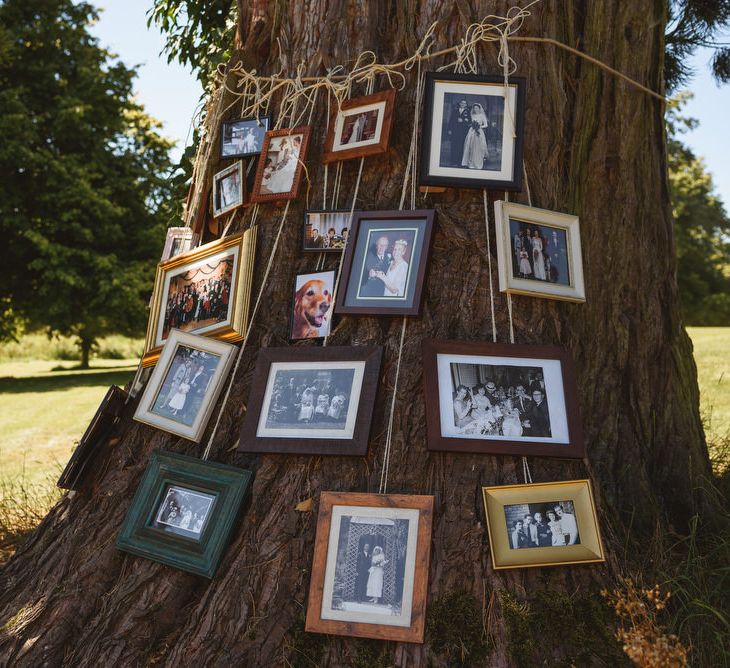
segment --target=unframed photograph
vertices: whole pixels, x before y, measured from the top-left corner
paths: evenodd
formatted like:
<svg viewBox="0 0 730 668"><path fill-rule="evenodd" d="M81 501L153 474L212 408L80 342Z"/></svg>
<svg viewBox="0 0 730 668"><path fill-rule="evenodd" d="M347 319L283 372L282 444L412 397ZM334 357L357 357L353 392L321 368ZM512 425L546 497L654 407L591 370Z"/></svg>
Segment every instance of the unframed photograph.
<svg viewBox="0 0 730 668"><path fill-rule="evenodd" d="M221 158L245 157L260 154L265 134L269 129L271 119L268 115L257 118L250 118L224 122L221 128Z"/></svg>
<svg viewBox="0 0 730 668"><path fill-rule="evenodd" d="M329 252L339 252L343 250L348 241L350 220L350 210L346 211L309 211L305 213L305 218L303 236L303 251Z"/></svg>
<svg viewBox="0 0 730 668"><path fill-rule="evenodd" d="M330 331L335 277L335 271L327 271L296 275L292 316L291 339L295 340L327 337Z"/></svg>

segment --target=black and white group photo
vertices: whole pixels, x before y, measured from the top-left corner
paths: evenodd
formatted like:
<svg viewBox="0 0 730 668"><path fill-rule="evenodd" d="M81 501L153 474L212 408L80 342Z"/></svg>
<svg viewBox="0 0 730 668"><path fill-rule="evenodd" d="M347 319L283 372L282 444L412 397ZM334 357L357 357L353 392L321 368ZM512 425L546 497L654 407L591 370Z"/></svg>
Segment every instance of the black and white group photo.
<svg viewBox="0 0 730 668"><path fill-rule="evenodd" d="M241 157L259 154L262 148L265 133L269 128L269 117L265 116L258 119L245 119L223 123L221 133L221 158Z"/></svg>
<svg viewBox="0 0 730 668"><path fill-rule="evenodd" d="M453 425L458 433L476 436L502 436L509 439L523 437L552 437L551 420L543 368L534 366L452 363L450 365L451 375L453 414Z"/></svg>
<svg viewBox="0 0 730 668"><path fill-rule="evenodd" d="M234 257L230 255L210 264L205 262L171 277L165 305L162 339L166 339L171 329L176 328L186 332L192 332L227 320L228 316Z"/></svg>
<svg viewBox="0 0 730 668"><path fill-rule="evenodd" d="M504 120L504 98L500 96L454 93L445 92L443 98L443 107L439 163L441 167L463 168L473 170L488 170L499 171L502 167L502 140Z"/></svg>
<svg viewBox="0 0 730 668"><path fill-rule="evenodd" d="M355 259L359 265L359 285L356 299L379 298L405 298L408 293L408 283L411 275L412 257L417 230L413 229L389 229L369 229L366 243L363 247L364 257Z"/></svg>
<svg viewBox="0 0 730 668"><path fill-rule="evenodd" d="M153 527L183 536L193 538L199 538L204 528L215 500L213 495L187 489L174 485L170 485L157 511L156 518L153 523Z"/></svg>
<svg viewBox="0 0 730 668"><path fill-rule="evenodd" d="M349 211L334 211L332 212L307 212L305 220L304 241L304 250L326 251L330 250L343 251L348 239L350 215Z"/></svg>
<svg viewBox="0 0 730 668"><path fill-rule="evenodd" d="M206 394L210 382L220 362L220 356L183 345L179 345L151 409L153 413L190 427L195 422Z"/></svg>
<svg viewBox="0 0 730 668"><path fill-rule="evenodd" d="M371 613L387 616L400 615L402 610L410 519L391 519L383 517L343 515L340 520L331 604L333 610L355 613Z"/></svg>
<svg viewBox="0 0 730 668"><path fill-rule="evenodd" d="M512 254L512 271L515 278L528 279L553 283L566 286L571 285L569 265L569 254L567 234L566 230L554 227L521 221L510 218L510 238Z"/></svg>
<svg viewBox="0 0 730 668"><path fill-rule="evenodd" d="M504 507L506 524L509 537L510 548L515 549L544 547L562 547L580 544L580 540L574 505L570 500L561 501L508 505Z"/></svg>
<svg viewBox="0 0 730 668"><path fill-rule="evenodd" d="M345 430L355 375L355 368L321 369L312 368L305 370L277 370L274 379L265 424L266 429L318 429Z"/></svg>

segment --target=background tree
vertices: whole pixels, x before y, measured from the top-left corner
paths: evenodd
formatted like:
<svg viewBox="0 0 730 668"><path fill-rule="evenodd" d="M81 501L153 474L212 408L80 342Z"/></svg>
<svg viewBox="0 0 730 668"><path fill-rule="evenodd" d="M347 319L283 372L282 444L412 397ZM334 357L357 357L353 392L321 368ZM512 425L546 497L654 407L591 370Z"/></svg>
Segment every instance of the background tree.
<svg viewBox="0 0 730 668"><path fill-rule="evenodd" d="M544 44L511 44L519 74L528 77L525 147L533 204L580 215L588 302L580 305L515 296L514 323L518 343L559 343L575 355L587 454L586 461L530 460L535 481L592 477L609 560L605 565L493 572L478 487L523 481L518 458L430 453L426 450L420 343L426 337L491 340L487 241L481 192L451 190L418 201L438 211L423 317L409 319L394 417L389 492L434 494L435 510L426 643L420 646L305 634L303 627L315 529L315 513L295 511L295 505L324 491L377 491L401 328L400 319L342 317L329 339L332 345L383 344L385 357L367 458L250 455L234 451L258 349L264 345L287 346L292 275L312 265L299 251L303 199L292 203L269 281L261 285L282 208L261 206L255 286L266 306L256 319L212 448L212 458L255 470L251 499L215 578L210 582L115 550L114 541L152 449L163 447L200 457L202 448L132 421L131 401L88 495L66 495L4 568L0 599L0 659L15 665L70 665L127 664L286 666L622 665L621 649L611 636L612 615L598 593L628 572L651 578L681 558L671 544L685 540L695 551L699 529L714 536L726 531L721 508L705 490L711 473L699 416L696 374L689 341L681 324L666 163L663 107L659 102L566 52ZM321 74L371 48L383 63L410 56L433 21L438 21L434 50L460 42L468 25L490 14L504 15L509 5L503 1L443 3L421 0L382 2L295 0L291 2L238 2L237 44L230 65L242 60L261 74L294 72L304 62L306 74ZM611 5L577 0L571 3L538 3L520 31L575 45L656 91L663 88L665 5L651 0ZM410 143L415 99L415 70L396 105L394 141L387 155L365 162L357 207L391 209L397 205ZM728 646L718 631L727 609L727 548L710 586L722 608L718 617L700 607L681 631L692 640L698 665L722 665ZM326 105L322 99L313 116L313 142L307 165L314 193L321 192ZM507 340L508 310L503 295L495 294L496 322L501 341ZM358 164L344 165L341 202L353 196ZM497 45L479 49L479 71L497 71ZM691 598L694 573L689 567L682 584ZM250 211L238 215L234 229L250 225ZM221 166L215 156L206 167L207 178ZM337 258L328 257L324 268L336 267Z"/></svg>
<svg viewBox="0 0 730 668"><path fill-rule="evenodd" d="M87 29L98 15L92 5L64 0L8 0L0 6L0 233L4 240L4 277L0 289L3 329L7 336L19 320L31 327L42 326L53 332L78 336L83 366L88 366L89 355L96 338L112 332L138 336L144 331L148 296L170 212L170 142L159 135L159 126L133 99L132 85L135 74L100 46Z"/></svg>

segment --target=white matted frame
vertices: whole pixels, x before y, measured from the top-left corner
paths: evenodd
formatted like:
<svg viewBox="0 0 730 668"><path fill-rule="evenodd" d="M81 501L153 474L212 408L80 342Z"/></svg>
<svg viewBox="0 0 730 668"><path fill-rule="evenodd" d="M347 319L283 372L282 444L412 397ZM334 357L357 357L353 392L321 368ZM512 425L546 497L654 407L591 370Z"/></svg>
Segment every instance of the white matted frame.
<svg viewBox="0 0 730 668"><path fill-rule="evenodd" d="M146 386L134 416L136 420L196 442L201 440L208 421L234 359L237 348L233 345L195 334L187 333L174 329L166 341L153 372ZM193 423L189 426L160 415L152 410L174 361L180 346L219 356L220 358L215 370L208 383L205 395Z"/></svg>
<svg viewBox="0 0 730 668"><path fill-rule="evenodd" d="M500 291L508 293L542 297L582 303L586 301L582 259L579 219L577 216L499 200L494 205L496 228ZM566 235L567 257L569 285L549 281L514 276L512 257L514 252L510 227L510 221L563 231Z"/></svg>
<svg viewBox="0 0 730 668"><path fill-rule="evenodd" d="M238 162L215 174L213 178L213 217L216 218L242 205L244 201L244 191L243 187L244 181L242 162ZM220 190L222 181L234 174L237 174L238 178L237 190L233 194L234 198L229 202L223 203Z"/></svg>

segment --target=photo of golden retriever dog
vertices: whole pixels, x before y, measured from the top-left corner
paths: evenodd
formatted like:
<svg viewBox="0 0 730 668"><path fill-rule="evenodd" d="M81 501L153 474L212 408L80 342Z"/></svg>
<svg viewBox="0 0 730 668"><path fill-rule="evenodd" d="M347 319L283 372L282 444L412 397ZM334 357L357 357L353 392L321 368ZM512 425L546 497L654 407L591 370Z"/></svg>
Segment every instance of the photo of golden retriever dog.
<svg viewBox="0 0 730 668"><path fill-rule="evenodd" d="M295 293L291 339L321 338L327 335L329 331L329 314L332 307L332 299L334 276L334 271L316 273L297 276L297 288Z"/></svg>

